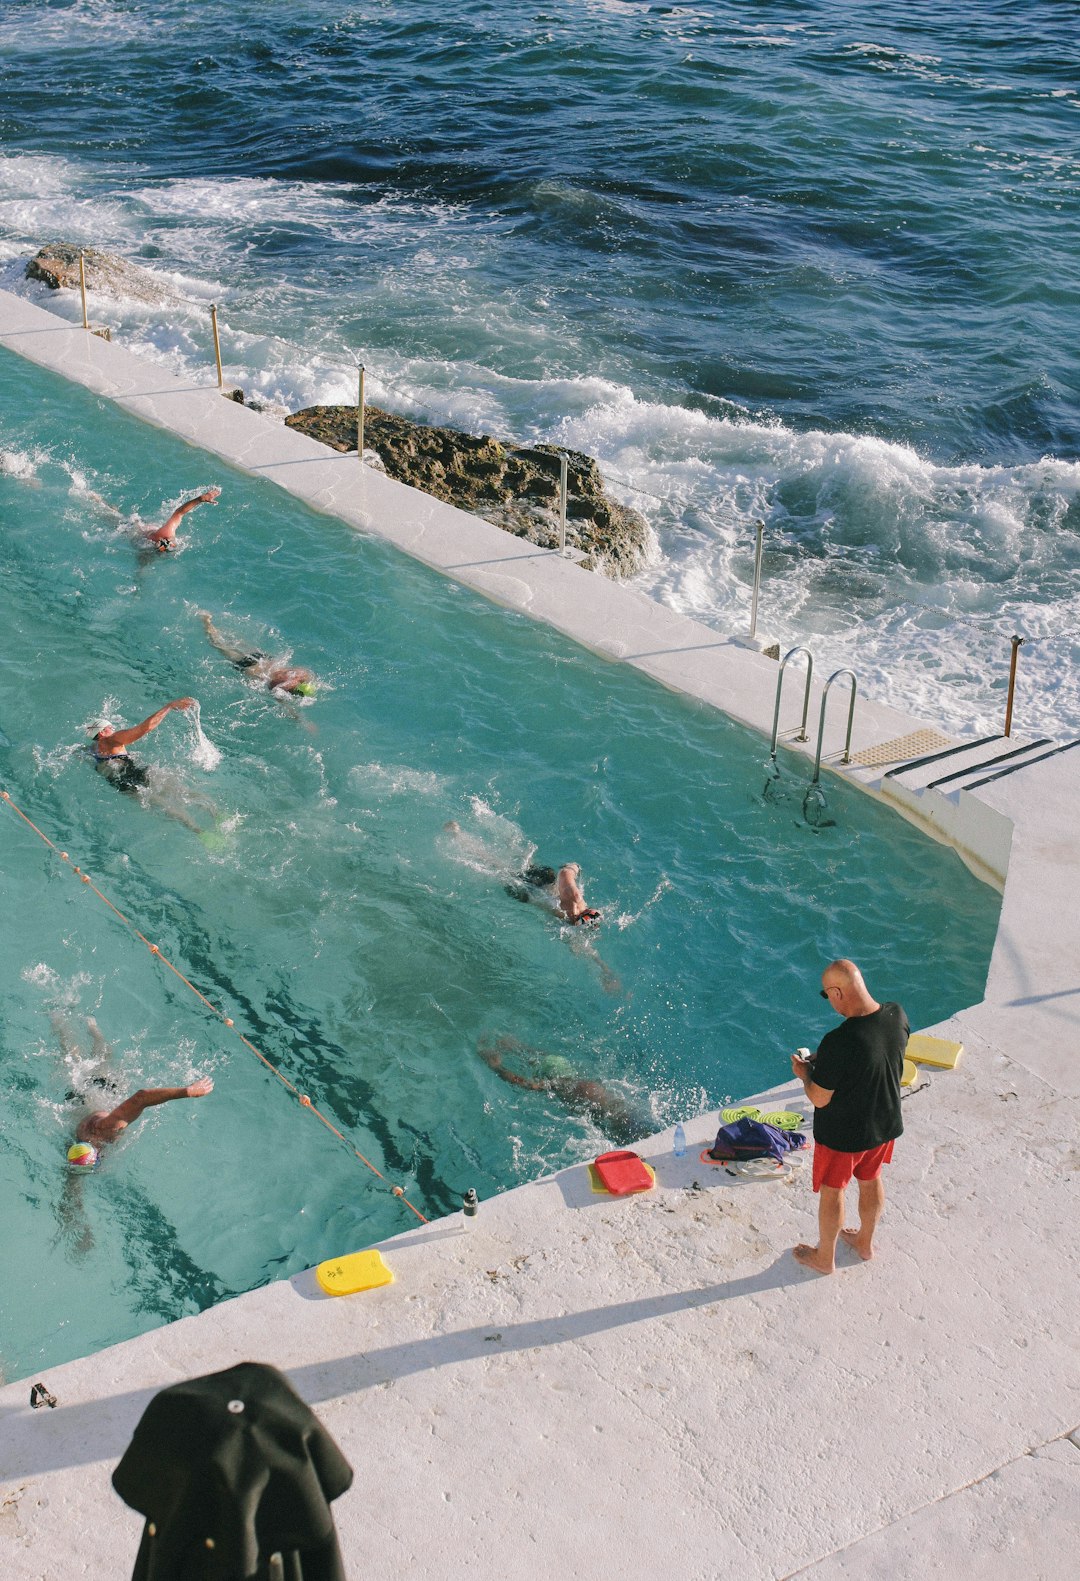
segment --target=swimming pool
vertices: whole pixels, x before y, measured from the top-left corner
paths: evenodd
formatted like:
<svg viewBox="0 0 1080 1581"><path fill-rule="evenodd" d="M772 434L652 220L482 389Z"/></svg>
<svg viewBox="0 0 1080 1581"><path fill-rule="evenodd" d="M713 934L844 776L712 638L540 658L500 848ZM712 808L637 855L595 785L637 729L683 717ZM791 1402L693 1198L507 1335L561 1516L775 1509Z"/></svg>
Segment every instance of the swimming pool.
<svg viewBox="0 0 1080 1581"><path fill-rule="evenodd" d="M13 799L430 1216L452 1210L469 1184L485 1196L595 1151L602 1135L588 1116L504 1084L476 1054L481 1040L511 1037L618 1092L647 1129L785 1077L790 1048L816 1039L830 1022L815 992L823 959L852 953L880 996L899 997L922 1025L980 998L1000 904L955 858L844 784L828 786L834 827L809 829L794 803L763 803L764 743L731 722L498 607L46 373L0 353L0 555L7 606L0 687L0 769ZM18 924L0 970L8 1016L0 1168L15 1280L5 1280L0 1363L8 1377L103 1346L407 1225L403 1210L13 817L0 820L5 912ZM209 1071L217 1084L210 1099L155 1109L76 1191L61 1164L81 1068L61 1054L51 1017L83 1041L90 1013L113 1046L118 1086L176 1085ZM82 750L91 721L135 722L182 693L199 698L209 757L175 714L134 751L154 768L161 796L209 823L200 795L216 804L221 839L210 849L183 825L107 785ZM292 655L323 678L319 697L291 718L208 645L197 611L205 608L239 645ZM590 943L503 888L532 854L540 862L582 861L587 896L605 915ZM132 538L133 515L157 525L178 498L220 482L222 501L185 519L180 553L141 560Z"/></svg>

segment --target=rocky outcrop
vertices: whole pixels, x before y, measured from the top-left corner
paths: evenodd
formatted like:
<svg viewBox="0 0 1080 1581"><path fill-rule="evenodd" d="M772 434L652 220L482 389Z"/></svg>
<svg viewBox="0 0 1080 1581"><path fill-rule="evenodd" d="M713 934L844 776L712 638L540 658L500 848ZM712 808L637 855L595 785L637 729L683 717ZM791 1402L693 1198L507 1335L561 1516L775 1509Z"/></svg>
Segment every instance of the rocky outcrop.
<svg viewBox="0 0 1080 1581"><path fill-rule="evenodd" d="M68 243L53 243L42 248L27 264L26 277L43 283L53 289L79 288L79 255L83 253L87 291L103 291L116 297L124 297L152 304L164 304L176 302L179 298L152 272L122 258L91 248L82 248Z"/></svg>
<svg viewBox="0 0 1080 1581"><path fill-rule="evenodd" d="M520 446L439 426L425 425L369 405L365 410L365 453L374 449L389 476L481 517L544 548L558 546L560 449L552 445ZM583 552L585 566L618 578L633 575L649 561L653 536L643 516L609 497L594 459L568 450L567 544ZM356 450L356 408L313 406L286 417L287 424L340 451Z"/></svg>

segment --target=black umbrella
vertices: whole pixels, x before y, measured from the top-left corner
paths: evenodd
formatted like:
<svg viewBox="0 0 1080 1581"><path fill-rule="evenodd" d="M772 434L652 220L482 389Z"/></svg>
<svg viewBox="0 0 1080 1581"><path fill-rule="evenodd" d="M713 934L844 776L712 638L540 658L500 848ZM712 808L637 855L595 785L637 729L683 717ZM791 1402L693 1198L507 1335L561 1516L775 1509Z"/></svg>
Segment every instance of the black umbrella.
<svg viewBox="0 0 1080 1581"><path fill-rule="evenodd" d="M166 1388L151 1400L111 1481L122 1500L147 1518L132 1581L346 1581L329 1502L350 1488L353 1472L330 1436L280 1372L268 1365L248 1362Z"/></svg>

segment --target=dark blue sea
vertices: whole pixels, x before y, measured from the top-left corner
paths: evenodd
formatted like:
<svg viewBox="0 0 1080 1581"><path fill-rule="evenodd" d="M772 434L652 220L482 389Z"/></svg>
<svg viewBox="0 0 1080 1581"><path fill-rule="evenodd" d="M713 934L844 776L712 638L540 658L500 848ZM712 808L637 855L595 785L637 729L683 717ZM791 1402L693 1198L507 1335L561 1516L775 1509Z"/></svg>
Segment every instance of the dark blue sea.
<svg viewBox="0 0 1080 1581"><path fill-rule="evenodd" d="M1079 731L1080 414L1080 96L1076 74L1080 8L1072 3L740 4L589 0L448 7L433 0L304 1L6 0L0 11L0 282L75 316L76 306L22 280L26 258L56 238L116 250L159 273L167 301L98 300L118 338L177 369L210 370L208 302L219 303L229 377L280 408L353 398L356 359L365 363L369 399L414 416L589 450L656 533L644 589L728 633L747 627L755 520L767 526L760 628L785 643L809 643L820 665L852 664L865 691L963 733L1000 728L1011 634L1025 635L1015 728L1066 737Z"/></svg>

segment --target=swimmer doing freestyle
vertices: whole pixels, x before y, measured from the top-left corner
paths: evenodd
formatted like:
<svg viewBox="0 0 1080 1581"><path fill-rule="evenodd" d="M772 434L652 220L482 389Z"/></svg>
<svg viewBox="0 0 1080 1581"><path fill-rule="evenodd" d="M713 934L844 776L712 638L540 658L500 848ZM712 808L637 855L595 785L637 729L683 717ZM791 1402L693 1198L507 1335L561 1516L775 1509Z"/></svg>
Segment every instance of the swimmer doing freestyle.
<svg viewBox="0 0 1080 1581"><path fill-rule="evenodd" d="M118 730L106 725L101 726L92 739L90 748L96 769L122 793L132 795L152 789L150 768L132 758L126 748L156 729L172 710L185 711L191 708L195 701L191 696L172 700L136 726ZM181 808L164 800L159 796L156 800L166 814L208 840L208 833ZM217 811L206 798L192 797L190 791L187 798L196 800L213 812Z"/></svg>
<svg viewBox="0 0 1080 1581"><path fill-rule="evenodd" d="M598 1081L557 1072L543 1073L543 1066L555 1064L556 1060L508 1036L502 1036L492 1041L483 1038L478 1045L478 1054L504 1082L528 1091L552 1094L569 1109L590 1119L611 1139L624 1145L648 1133L651 1127L645 1116L636 1113L625 1100ZM506 1068L503 1061L506 1054L526 1057L541 1073L537 1077L528 1077Z"/></svg>
<svg viewBox="0 0 1080 1581"><path fill-rule="evenodd" d="M506 892L514 898L526 902L536 898L552 904L554 912L564 921L574 925L599 921L602 913L586 904L580 882L580 865L575 862L564 864L558 871L548 866L533 864L525 867L514 882L505 886ZM458 838L464 838L460 826L452 820L443 827Z"/></svg>
<svg viewBox="0 0 1080 1581"><path fill-rule="evenodd" d="M182 1087L141 1088L110 1109L95 1108L84 1114L75 1129L75 1141L89 1144L96 1149L118 1140L122 1133L149 1108L180 1099L207 1096L213 1089L213 1078L204 1077ZM86 1017L86 1027L91 1039L90 1059L98 1067L72 1096L87 1106L92 1102L90 1089L112 1098L116 1095L113 1075L108 1067L112 1052L93 1017ZM52 1026L66 1060L73 1064L83 1061L83 1053L63 1015L54 1012Z"/></svg>
<svg viewBox="0 0 1080 1581"><path fill-rule="evenodd" d="M156 529L144 532L145 543L161 554L175 550L175 535L181 519L192 510L202 504L216 504L221 492L219 487L211 487L202 493L184 502L175 509L163 525Z"/></svg>
<svg viewBox="0 0 1080 1581"><path fill-rule="evenodd" d="M259 650L245 649L234 646L221 633L215 625L209 612L200 610L199 615L210 643L253 683L272 692L282 691L294 696L314 696L316 692L316 678L310 668L286 666Z"/></svg>
<svg viewBox="0 0 1080 1581"><path fill-rule="evenodd" d="M122 792L132 794L149 783L149 768L136 762L126 751L126 747L141 739L158 726L172 710L188 710L195 700L190 697L184 697L168 703L134 727L117 730L105 724L93 735L91 748L96 768Z"/></svg>

